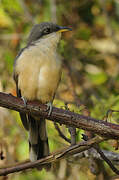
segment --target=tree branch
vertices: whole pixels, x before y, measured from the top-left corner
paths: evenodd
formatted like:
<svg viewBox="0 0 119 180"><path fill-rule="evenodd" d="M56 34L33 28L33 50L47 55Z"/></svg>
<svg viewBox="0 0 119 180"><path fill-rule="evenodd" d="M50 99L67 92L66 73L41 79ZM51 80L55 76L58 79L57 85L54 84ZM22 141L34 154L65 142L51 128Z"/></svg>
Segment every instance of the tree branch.
<svg viewBox="0 0 119 180"><path fill-rule="evenodd" d="M86 157L86 158L90 158L91 157L95 159L104 160L96 150L97 149L91 148L90 149L85 151L81 153L77 153L72 156L70 161L70 158L68 158L69 162L75 161L75 163L80 163L80 159ZM104 150L101 149L102 151L108 159L109 159L114 163L112 164L119 165L119 153L113 152L106 150L102 149Z"/></svg>
<svg viewBox="0 0 119 180"><path fill-rule="evenodd" d="M82 152L88 149L94 145L95 144L97 144L103 141L104 141L104 139L98 136L96 137L91 139L87 141L83 141L77 144L78 145L71 146L60 151L52 154L48 156L45 158L43 158L34 162L25 162L14 165L10 167L0 168L0 176L7 175L11 173L17 172L31 168L36 168L40 166L42 167L43 165L48 164L52 162L55 162L64 158L72 155L78 152Z"/></svg>
<svg viewBox="0 0 119 180"><path fill-rule="evenodd" d="M63 124L74 127L82 129L93 132L111 139L119 139L119 125L106 122L102 120L98 120L91 117L86 116L75 113L68 110L65 110L53 107L52 113L50 116L48 115L47 106L39 103L39 102L34 101L30 102L32 101L27 102L27 107L25 107L22 99L15 97L10 94L7 94L0 92L0 106L10 109L15 110L20 112L29 113L35 116L42 116L52 121L59 122L57 123Z"/></svg>
<svg viewBox="0 0 119 180"><path fill-rule="evenodd" d="M100 155L102 158L110 167L116 174L119 174L119 170L113 165L110 159L108 159L100 148L98 144L94 144L93 147ZM84 135L83 138L86 142L88 140L88 136Z"/></svg>

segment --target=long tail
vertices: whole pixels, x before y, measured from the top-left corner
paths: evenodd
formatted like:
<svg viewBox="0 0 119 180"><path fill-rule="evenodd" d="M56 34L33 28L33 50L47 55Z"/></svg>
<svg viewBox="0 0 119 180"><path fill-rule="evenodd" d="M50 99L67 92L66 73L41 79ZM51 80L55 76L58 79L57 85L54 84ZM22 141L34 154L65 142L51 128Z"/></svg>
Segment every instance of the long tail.
<svg viewBox="0 0 119 180"><path fill-rule="evenodd" d="M29 149L30 159L31 161L35 161L40 159L49 155L49 147L47 134L46 129L46 123L45 119L41 118L36 120L37 119L31 116L28 116L29 122ZM49 170L50 166L51 165L45 165L45 169ZM40 171L43 168L39 168Z"/></svg>

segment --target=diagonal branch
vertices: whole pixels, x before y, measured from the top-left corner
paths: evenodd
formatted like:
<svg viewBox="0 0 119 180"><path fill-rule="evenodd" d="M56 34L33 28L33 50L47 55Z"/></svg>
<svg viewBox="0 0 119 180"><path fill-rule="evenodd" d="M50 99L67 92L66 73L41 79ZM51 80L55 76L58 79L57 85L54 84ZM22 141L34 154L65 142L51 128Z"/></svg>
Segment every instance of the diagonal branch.
<svg viewBox="0 0 119 180"><path fill-rule="evenodd" d="M104 139L98 136L96 137L91 139L87 141L83 141L77 144L78 145L71 146L60 151L52 154L48 156L45 158L38 160L34 162L25 162L14 165L10 167L0 168L0 176L7 175L11 173L17 172L28 169L33 168L35 168L41 166L41 167L45 164L52 163L50 162L55 162L64 158L72 155L78 152L79 153L88 149L93 146L93 145L98 144L103 141L104 141Z"/></svg>
<svg viewBox="0 0 119 180"><path fill-rule="evenodd" d="M52 121L59 122L57 123L63 124L74 127L82 129L89 131L92 131L92 133L96 133L100 135L104 136L111 139L119 139L119 125L106 122L102 120L98 120L91 117L86 116L75 113L68 110L65 110L53 107L53 108L52 112L50 116L48 115L47 106L35 101L35 102L31 101L27 102L27 107L24 107L24 104L22 99L15 97L9 94L7 94L0 92L0 106L17 111L26 113L30 113L35 116L42 116Z"/></svg>
<svg viewBox="0 0 119 180"><path fill-rule="evenodd" d="M101 157L110 167L116 174L119 174L119 170L113 165L110 159L108 159L100 148L98 144L94 144L93 147L100 155ZM88 136L84 135L83 134L83 138L86 142L88 140Z"/></svg>

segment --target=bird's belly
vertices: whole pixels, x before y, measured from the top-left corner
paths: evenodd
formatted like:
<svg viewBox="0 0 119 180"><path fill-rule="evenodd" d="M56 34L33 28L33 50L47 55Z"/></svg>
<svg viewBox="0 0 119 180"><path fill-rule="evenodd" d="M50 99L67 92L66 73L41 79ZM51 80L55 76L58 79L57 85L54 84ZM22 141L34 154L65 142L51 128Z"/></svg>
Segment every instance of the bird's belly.
<svg viewBox="0 0 119 180"><path fill-rule="evenodd" d="M37 99L41 101L43 103L49 102L53 100L56 90L58 86L61 74L61 72L59 68L60 67L55 67L43 66L40 70L38 80L37 96Z"/></svg>
<svg viewBox="0 0 119 180"><path fill-rule="evenodd" d="M18 86L21 91L22 96L26 98L28 100L38 100L44 103L51 101L52 101L56 90L60 79L61 73L61 62L59 61L53 60L53 59L49 61L46 58L43 64L38 60L39 61L30 60L30 63L27 63L29 62L25 60L23 61L19 61L18 65L16 68L18 67L19 75Z"/></svg>

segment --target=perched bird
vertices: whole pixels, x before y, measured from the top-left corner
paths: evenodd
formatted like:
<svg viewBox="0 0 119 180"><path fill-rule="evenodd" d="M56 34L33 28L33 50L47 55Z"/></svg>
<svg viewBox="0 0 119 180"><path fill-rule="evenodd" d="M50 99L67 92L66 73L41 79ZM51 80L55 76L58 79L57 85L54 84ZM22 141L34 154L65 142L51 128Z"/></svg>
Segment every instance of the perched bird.
<svg viewBox="0 0 119 180"><path fill-rule="evenodd" d="M37 100L42 103L48 103L52 104L55 95L61 76L62 63L57 53L57 47L61 37L61 32L68 31L72 28L64 27L60 26L50 22L42 22L44 23L37 24L33 27L30 33L26 47L21 50L15 59L13 76L16 83L17 96L23 98L24 103L28 100ZM22 113L20 113L21 119L25 129L29 131L29 146L30 160L35 161L39 159L49 155L49 150L48 139L46 129L46 124L45 119ZM51 111L51 105L50 108Z"/></svg>

